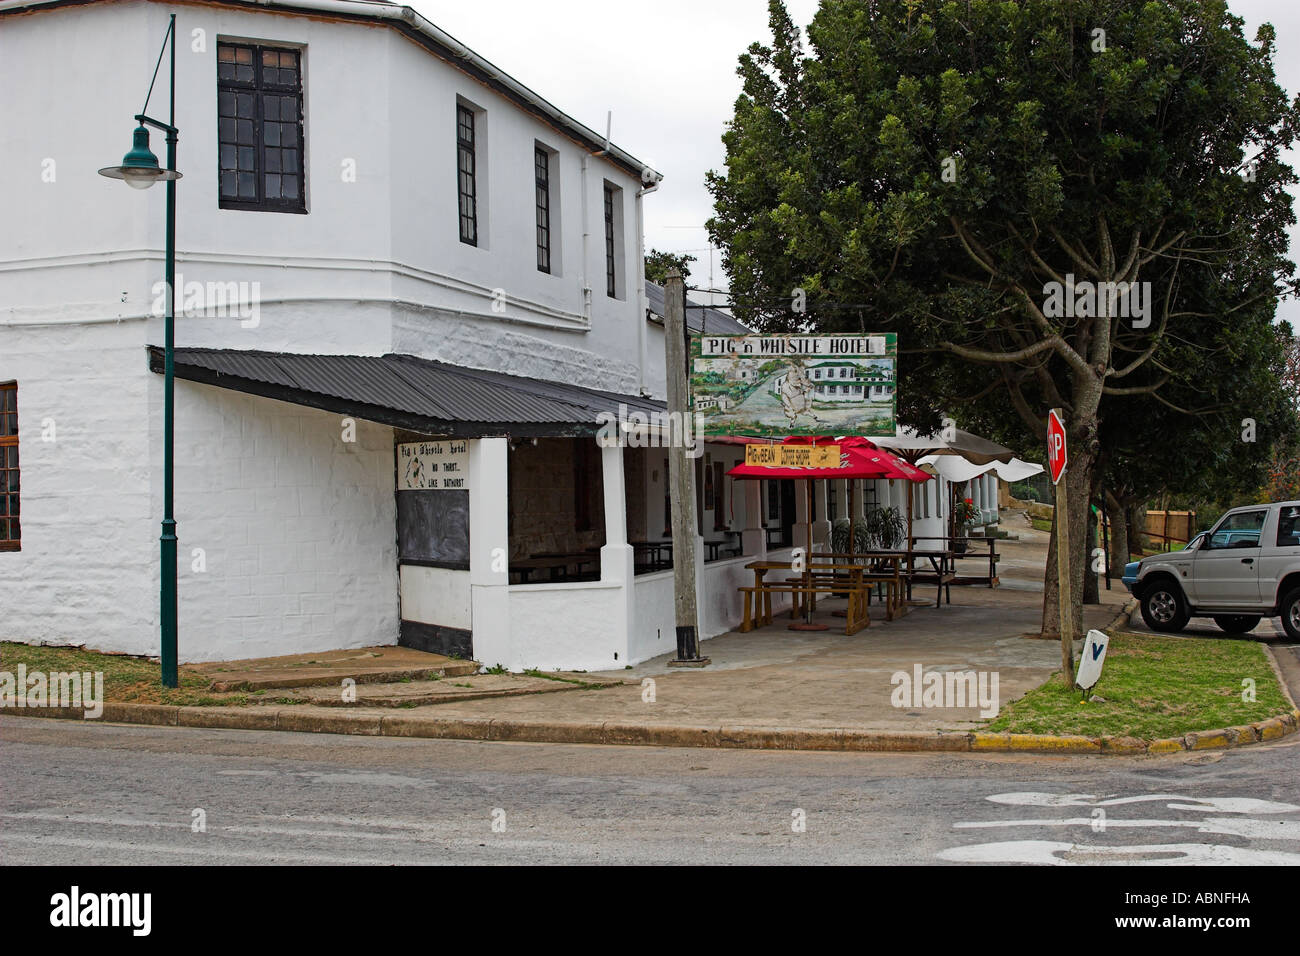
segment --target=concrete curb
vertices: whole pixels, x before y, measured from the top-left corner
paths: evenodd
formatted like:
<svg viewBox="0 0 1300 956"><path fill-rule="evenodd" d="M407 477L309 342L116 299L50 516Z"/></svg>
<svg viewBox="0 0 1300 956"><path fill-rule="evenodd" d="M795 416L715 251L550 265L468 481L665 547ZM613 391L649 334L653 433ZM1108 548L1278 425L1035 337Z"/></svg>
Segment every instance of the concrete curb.
<svg viewBox="0 0 1300 956"><path fill-rule="evenodd" d="M904 753L947 752L1123 755L1158 754L1233 748L1280 739L1300 729L1300 708L1248 725L1186 733L1183 737L1148 740L1119 736L1092 737L974 732L900 732L778 727L651 725L613 721L593 722L536 721L489 718L461 718L382 713L305 712L304 707L243 709L118 703L105 705L101 720L108 723L438 739L663 747ZM80 708L1 708L0 714L61 719L86 719Z"/></svg>

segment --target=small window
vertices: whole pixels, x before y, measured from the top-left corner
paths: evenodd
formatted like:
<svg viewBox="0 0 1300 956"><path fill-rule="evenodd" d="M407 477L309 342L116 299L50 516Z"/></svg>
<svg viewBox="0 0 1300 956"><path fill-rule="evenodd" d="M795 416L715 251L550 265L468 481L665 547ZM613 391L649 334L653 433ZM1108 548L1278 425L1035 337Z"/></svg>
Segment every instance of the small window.
<svg viewBox="0 0 1300 956"><path fill-rule="evenodd" d="M550 183L550 154L538 145L535 150L536 227L537 233L537 267L540 272L551 274L551 206Z"/></svg>
<svg viewBox="0 0 1300 956"><path fill-rule="evenodd" d="M604 184L604 211L607 293L609 298L625 298L625 285L621 278L623 271L624 256L623 239L623 207L622 190L607 180Z"/></svg>
<svg viewBox="0 0 1300 956"><path fill-rule="evenodd" d="M301 50L226 43L217 44L218 82L219 201L221 208L306 213Z"/></svg>
<svg viewBox="0 0 1300 956"><path fill-rule="evenodd" d="M473 110L463 105L457 105L458 192L460 241L477 247L478 240L475 126L476 116Z"/></svg>
<svg viewBox="0 0 1300 956"><path fill-rule="evenodd" d="M19 498L20 487L17 404L17 385L13 382L0 384L0 552L20 550L21 535Z"/></svg>

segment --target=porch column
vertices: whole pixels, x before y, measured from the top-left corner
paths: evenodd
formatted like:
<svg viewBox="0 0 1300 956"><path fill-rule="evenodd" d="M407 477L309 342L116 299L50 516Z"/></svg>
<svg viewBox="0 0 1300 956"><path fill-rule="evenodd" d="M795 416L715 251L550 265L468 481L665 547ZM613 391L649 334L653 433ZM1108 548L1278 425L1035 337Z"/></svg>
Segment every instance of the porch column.
<svg viewBox="0 0 1300 956"><path fill-rule="evenodd" d="M626 499L625 476L623 463L624 449L611 439L612 444L601 447L606 544L601 548L601 581L605 583L630 582L633 578L633 550L627 540Z"/></svg>
<svg viewBox="0 0 1300 956"><path fill-rule="evenodd" d="M741 537L742 554L761 560L766 559L766 537L762 520L762 480L749 480L739 482L744 491L744 503L745 519Z"/></svg>
<svg viewBox="0 0 1300 956"><path fill-rule="evenodd" d="M814 546L819 544L824 545L826 550L829 550L831 523L827 516L827 482L823 480L814 480L813 485L813 494L817 519L813 525L813 538Z"/></svg>
<svg viewBox="0 0 1300 956"><path fill-rule="evenodd" d="M609 640L617 651L619 660L628 660L635 624L635 583L634 552L627 540L627 515L624 458L624 449L614 437L601 450L606 542L601 549L601 583L618 585L617 619L606 622Z"/></svg>
<svg viewBox="0 0 1300 956"><path fill-rule="evenodd" d="M508 438L478 438L469 441L470 503L470 567L472 638L475 659L491 666L499 663L511 669L521 664L514 660L510 629L508 564L509 556L508 517Z"/></svg>
<svg viewBox="0 0 1300 956"><path fill-rule="evenodd" d="M808 492L806 481L799 479L794 481L795 521L791 529L792 539L789 545L794 548L805 549L807 545L810 520Z"/></svg>

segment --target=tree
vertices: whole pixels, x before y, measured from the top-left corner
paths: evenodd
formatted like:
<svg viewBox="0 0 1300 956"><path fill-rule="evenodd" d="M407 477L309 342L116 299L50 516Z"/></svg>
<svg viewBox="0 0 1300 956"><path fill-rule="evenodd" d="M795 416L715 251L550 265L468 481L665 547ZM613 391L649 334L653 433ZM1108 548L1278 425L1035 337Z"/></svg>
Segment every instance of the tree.
<svg viewBox="0 0 1300 956"><path fill-rule="evenodd" d="M645 255L645 279L660 285L664 285L668 273L671 269L675 269L685 276L690 274L689 263L697 261L696 257L688 254L675 254L652 249Z"/></svg>
<svg viewBox="0 0 1300 956"><path fill-rule="evenodd" d="M1293 433L1292 440L1275 443L1268 463L1266 479L1260 497L1267 501L1300 500L1300 442ZM1280 377L1288 405L1287 409L1297 433L1300 433L1300 339L1291 333L1291 329L1284 324L1277 332L1284 350L1285 362Z"/></svg>
<svg viewBox="0 0 1300 956"><path fill-rule="evenodd" d="M991 409L1008 429L1014 415L1021 447L1043 444L1047 409L1064 407L1071 441L1067 486L1071 542L1086 542L1085 511L1133 418L1159 408L1164 425L1222 411L1214 388L1202 403L1177 404L1203 392L1194 376L1237 350L1253 351L1295 269L1285 256L1294 174L1279 156L1295 139L1300 103L1291 106L1273 77L1273 28L1262 26L1253 45L1221 0L1024 0L1016 2L825 0L809 28L810 54L780 0L770 0L771 47L756 43L739 59L743 90L724 136L728 168L707 178L716 203L710 236L722 247L739 318L766 332L805 328L900 333L900 418L921 427L934 426L941 408ZM1081 626L1085 550L1070 555L1075 633ZM1054 575L1047 575L1043 632L1057 631ZM1236 428L1207 436L1222 454L1241 452ZM795 288L806 291L807 315L790 307Z"/></svg>

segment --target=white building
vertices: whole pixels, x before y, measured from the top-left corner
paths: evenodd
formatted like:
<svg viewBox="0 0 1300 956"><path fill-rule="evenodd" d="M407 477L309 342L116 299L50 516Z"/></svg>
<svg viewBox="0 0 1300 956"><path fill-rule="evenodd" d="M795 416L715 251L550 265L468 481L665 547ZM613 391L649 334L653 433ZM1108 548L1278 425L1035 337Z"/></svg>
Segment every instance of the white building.
<svg viewBox="0 0 1300 956"><path fill-rule="evenodd" d="M176 436L181 661L226 659L399 643L512 667L612 668L673 650L672 572L665 569L667 449L600 447L593 439L601 413L661 410L665 384L661 293L643 283L642 203L661 177L404 6L361 0L262 0L177 6L176 123L179 133ZM95 174L123 153L173 8L155 1L0 0L0 83L8 94L0 196L0 418L0 503L0 616L8 639L157 654L162 458L161 296L164 238L163 189L140 194ZM745 563L803 539L804 500L784 484L725 479L744 448L711 444L699 461L701 634L713 637L738 622ZM687 321L710 332L745 331L722 312L692 308ZM166 115L165 65L148 112ZM824 542L829 528L823 501L813 531Z"/></svg>

